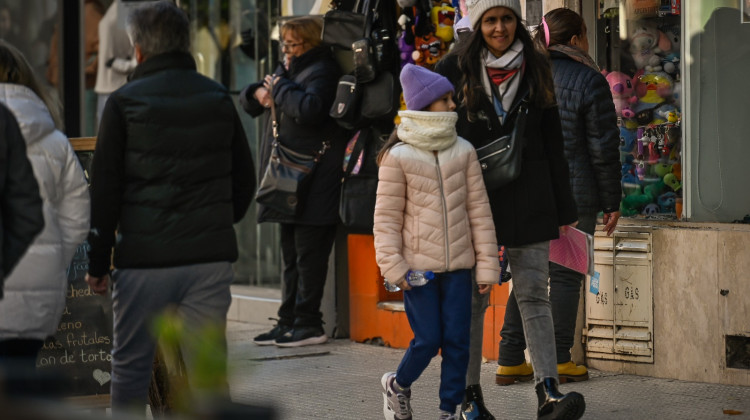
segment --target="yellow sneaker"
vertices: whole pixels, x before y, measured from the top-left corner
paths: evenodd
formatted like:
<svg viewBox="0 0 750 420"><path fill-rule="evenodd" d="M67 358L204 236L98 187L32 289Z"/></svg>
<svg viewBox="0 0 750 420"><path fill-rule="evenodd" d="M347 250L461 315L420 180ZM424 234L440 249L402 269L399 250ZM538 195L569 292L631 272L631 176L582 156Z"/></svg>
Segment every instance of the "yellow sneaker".
<svg viewBox="0 0 750 420"><path fill-rule="evenodd" d="M588 372L586 366L580 365L576 365L573 361L569 361L569 362L558 364L557 367L559 379L559 383L587 381L589 378Z"/></svg>
<svg viewBox="0 0 750 420"><path fill-rule="evenodd" d="M529 381L533 379L533 369L530 363L525 362L515 366L507 366L499 365L496 374L496 384L501 385L510 385L516 382L516 381L523 382Z"/></svg>

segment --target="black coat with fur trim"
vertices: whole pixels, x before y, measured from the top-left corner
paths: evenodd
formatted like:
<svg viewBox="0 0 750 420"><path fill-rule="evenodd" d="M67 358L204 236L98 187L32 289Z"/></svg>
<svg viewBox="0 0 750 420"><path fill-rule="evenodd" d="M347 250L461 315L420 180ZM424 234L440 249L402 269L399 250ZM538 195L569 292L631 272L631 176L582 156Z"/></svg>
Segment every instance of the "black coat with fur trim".
<svg viewBox="0 0 750 420"><path fill-rule="evenodd" d="M312 154L321 147L323 141L331 141L331 147L320 160L313 174L307 197L301 200L302 212L297 217L287 216L258 204L258 222L274 222L313 225L327 225L339 223L338 209L341 181L343 173L342 162L347 139L344 132L329 115L329 110L334 101L340 72L340 68L329 49L321 46L312 49L292 60L288 70L279 65L273 74L280 77L273 90L279 129L279 139L282 144L300 153ZM240 95L240 103L247 113L254 117L264 114L264 131L259 151L259 175L261 180L267 165L273 140L270 109L264 108L253 95L264 84L260 81L247 86Z"/></svg>

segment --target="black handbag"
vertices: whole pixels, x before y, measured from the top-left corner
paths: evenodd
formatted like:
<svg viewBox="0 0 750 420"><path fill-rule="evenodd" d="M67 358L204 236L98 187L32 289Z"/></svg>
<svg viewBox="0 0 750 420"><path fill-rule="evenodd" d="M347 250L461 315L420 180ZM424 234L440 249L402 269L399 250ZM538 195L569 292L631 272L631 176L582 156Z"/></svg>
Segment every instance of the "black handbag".
<svg viewBox="0 0 750 420"><path fill-rule="evenodd" d="M329 11L324 15L322 32L321 37L323 44L329 45L346 50L351 50L353 43L365 37L366 15L359 13L335 9Z"/></svg>
<svg viewBox="0 0 750 420"><path fill-rule="evenodd" d="M361 118L359 111L361 92L361 88L357 83L356 77L352 75L344 75L339 80L335 99L329 112L329 115L336 120L339 125L347 129L353 129Z"/></svg>
<svg viewBox="0 0 750 420"><path fill-rule="evenodd" d="M378 180L377 172L371 173L367 171L369 160L374 159L369 153L374 151L374 147L365 147L373 144L375 135L372 128L366 128L356 132L352 139L355 143L353 147L347 147L348 161L345 161L344 175L342 179L339 206L339 215L343 224L349 232L372 234L374 222L374 213ZM354 170L359 164L358 171Z"/></svg>
<svg viewBox="0 0 750 420"><path fill-rule="evenodd" d="M382 72L371 82L363 85L360 113L365 119L372 120L387 116L393 113L395 109L394 90L394 77L392 73L388 72Z"/></svg>
<svg viewBox="0 0 750 420"><path fill-rule="evenodd" d="M319 159L330 146L330 142L323 142L321 149L312 155L303 154L295 151L285 146L279 141L278 128L273 100L271 104L272 118L272 127L274 140L269 161L256 193L256 202L285 215L295 216L301 213L302 206L300 204L305 197L311 176Z"/></svg>
<svg viewBox="0 0 750 420"><path fill-rule="evenodd" d="M479 162L482 169L486 190L491 191L508 184L520 175L522 159L523 139L528 108L526 98L519 105L513 130L511 134L503 136L487 144L476 149Z"/></svg>

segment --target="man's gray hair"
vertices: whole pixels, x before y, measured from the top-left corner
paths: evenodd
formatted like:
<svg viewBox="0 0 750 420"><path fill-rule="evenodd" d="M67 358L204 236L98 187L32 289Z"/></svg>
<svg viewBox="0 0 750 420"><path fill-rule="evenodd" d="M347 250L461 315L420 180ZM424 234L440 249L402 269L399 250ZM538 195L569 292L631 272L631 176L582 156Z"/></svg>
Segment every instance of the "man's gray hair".
<svg viewBox="0 0 750 420"><path fill-rule="evenodd" d="M189 52L190 48L190 25L187 14L171 1L163 0L155 2L150 2L136 8L128 15L127 26L127 31L133 45L139 45L142 53L145 58L151 57L159 54L176 51Z"/></svg>

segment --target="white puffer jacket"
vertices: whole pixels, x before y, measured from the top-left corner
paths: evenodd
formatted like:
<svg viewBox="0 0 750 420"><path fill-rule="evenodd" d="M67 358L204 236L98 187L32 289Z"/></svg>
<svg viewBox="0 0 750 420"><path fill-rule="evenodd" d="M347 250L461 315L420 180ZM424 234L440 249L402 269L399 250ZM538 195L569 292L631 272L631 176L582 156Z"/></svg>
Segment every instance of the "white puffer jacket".
<svg viewBox="0 0 750 420"><path fill-rule="evenodd" d="M458 138L455 144L435 154L401 142L391 148L380 164L374 224L376 259L384 277L391 283L400 283L409 269L428 270L435 272L445 272L476 267L476 279L478 284L493 284L499 281L498 251L493 220L485 187L474 147L466 140Z"/></svg>
<svg viewBox="0 0 750 420"><path fill-rule="evenodd" d="M0 339L22 338L27 339L43 339L55 333L65 306L67 283L67 268L77 248L85 239L89 229L90 209L88 188L83 171L66 136L55 128L53 120L43 101L27 87L14 84L0 84L0 101L12 111L18 122L27 145L27 153L37 180L42 200L45 226L5 282L5 296L0 302Z"/></svg>

